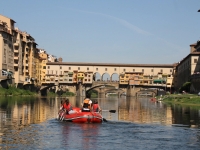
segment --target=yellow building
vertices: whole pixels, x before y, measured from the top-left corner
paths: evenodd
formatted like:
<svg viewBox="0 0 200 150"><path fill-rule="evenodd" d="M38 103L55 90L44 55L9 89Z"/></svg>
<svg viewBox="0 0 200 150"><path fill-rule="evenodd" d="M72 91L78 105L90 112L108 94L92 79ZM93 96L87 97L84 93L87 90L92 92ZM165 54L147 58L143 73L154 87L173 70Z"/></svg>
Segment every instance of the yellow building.
<svg viewBox="0 0 200 150"><path fill-rule="evenodd" d="M38 60L37 58L38 62L36 72L38 86L41 86L42 82L45 82L46 72L46 64L48 61L48 54L42 49L38 49Z"/></svg>

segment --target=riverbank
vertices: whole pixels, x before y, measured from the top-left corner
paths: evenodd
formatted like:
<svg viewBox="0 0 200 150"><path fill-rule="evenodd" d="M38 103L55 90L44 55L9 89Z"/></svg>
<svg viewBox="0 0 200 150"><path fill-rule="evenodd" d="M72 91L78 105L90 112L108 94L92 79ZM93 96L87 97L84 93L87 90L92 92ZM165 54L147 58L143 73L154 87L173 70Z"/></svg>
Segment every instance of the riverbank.
<svg viewBox="0 0 200 150"><path fill-rule="evenodd" d="M0 87L0 96L39 96L41 95L36 92L31 92L30 90L20 89L15 87L9 86L11 87L6 88L8 89ZM49 92L47 93L47 97L58 96L66 97L75 96L75 94L71 92L67 92L69 91L60 93Z"/></svg>
<svg viewBox="0 0 200 150"><path fill-rule="evenodd" d="M200 96L199 96L196 94L171 94L169 95L168 95L157 97L157 99L162 101L166 103L171 103L176 104L187 105L200 106Z"/></svg>
<svg viewBox="0 0 200 150"><path fill-rule="evenodd" d="M19 89L15 87L8 87L7 89L5 88L0 87L0 96L32 96L36 95L34 96L39 95L37 93L29 91L30 90Z"/></svg>

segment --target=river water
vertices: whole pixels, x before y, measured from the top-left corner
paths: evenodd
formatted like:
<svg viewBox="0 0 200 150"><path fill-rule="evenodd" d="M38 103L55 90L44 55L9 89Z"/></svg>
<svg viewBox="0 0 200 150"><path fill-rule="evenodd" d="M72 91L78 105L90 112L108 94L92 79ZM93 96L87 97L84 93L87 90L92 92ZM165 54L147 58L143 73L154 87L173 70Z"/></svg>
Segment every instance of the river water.
<svg viewBox="0 0 200 150"><path fill-rule="evenodd" d="M156 103L151 101L149 97L145 97L138 99L122 97L121 98L113 97L98 99L99 103L103 110L102 115L109 122L104 122L101 124L76 124L69 122L62 122L55 119L58 111L61 98L53 98L8 97L4 98L0 98L0 149L11 149L16 150L38 149L45 150L58 149L63 150L67 149L74 150L82 150L91 149L96 150L137 149L200 149L200 108L185 106L165 104L162 102ZM74 106L79 106L83 99L78 97L70 97L70 103ZM116 110L116 113L110 113L109 110Z"/></svg>

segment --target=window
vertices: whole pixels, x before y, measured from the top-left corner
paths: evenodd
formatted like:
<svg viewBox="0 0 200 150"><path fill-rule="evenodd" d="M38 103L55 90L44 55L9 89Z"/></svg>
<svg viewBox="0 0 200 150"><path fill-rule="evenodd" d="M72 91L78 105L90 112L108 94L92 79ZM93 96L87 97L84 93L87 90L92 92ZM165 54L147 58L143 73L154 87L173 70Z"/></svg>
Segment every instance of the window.
<svg viewBox="0 0 200 150"><path fill-rule="evenodd" d="M162 68L160 71L161 72L163 72Z"/></svg>
<svg viewBox="0 0 200 150"><path fill-rule="evenodd" d="M151 72L154 72L154 69L151 69Z"/></svg>
<svg viewBox="0 0 200 150"><path fill-rule="evenodd" d="M78 67L78 70L80 70L80 67Z"/></svg>
<svg viewBox="0 0 200 150"><path fill-rule="evenodd" d="M7 76L8 75L7 71L2 70L2 76Z"/></svg>
<svg viewBox="0 0 200 150"><path fill-rule="evenodd" d="M71 67L69 67L69 70L71 70Z"/></svg>
<svg viewBox="0 0 200 150"><path fill-rule="evenodd" d="M43 69L46 69L46 66L43 66Z"/></svg>
<svg viewBox="0 0 200 150"><path fill-rule="evenodd" d="M96 68L96 71L98 71L98 68Z"/></svg>
<svg viewBox="0 0 200 150"><path fill-rule="evenodd" d="M62 71L60 71L60 75L62 75Z"/></svg>
<svg viewBox="0 0 200 150"><path fill-rule="evenodd" d="M60 66L60 69L62 69L62 66Z"/></svg>
<svg viewBox="0 0 200 150"><path fill-rule="evenodd" d="M194 63L197 63L197 59L194 59Z"/></svg>
<svg viewBox="0 0 200 150"><path fill-rule="evenodd" d="M144 69L142 69L142 72L144 72Z"/></svg>
<svg viewBox="0 0 200 150"><path fill-rule="evenodd" d="M57 72L56 70L56 74L57 76Z"/></svg>
<svg viewBox="0 0 200 150"><path fill-rule="evenodd" d="M126 70L127 69L123 69L124 73Z"/></svg>
<svg viewBox="0 0 200 150"><path fill-rule="evenodd" d="M48 69L47 74L49 74L49 70Z"/></svg>
<svg viewBox="0 0 200 150"><path fill-rule="evenodd" d="M105 71L107 71L107 68L105 68Z"/></svg>
<svg viewBox="0 0 200 150"><path fill-rule="evenodd" d="M116 67L115 69L114 67L114 71L117 71Z"/></svg>
<svg viewBox="0 0 200 150"><path fill-rule="evenodd" d="M133 69L133 72L135 72L135 69Z"/></svg>
<svg viewBox="0 0 200 150"><path fill-rule="evenodd" d="M172 69L170 69L170 72L172 72Z"/></svg>
<svg viewBox="0 0 200 150"><path fill-rule="evenodd" d="M89 68L86 69L89 70Z"/></svg>
<svg viewBox="0 0 200 150"><path fill-rule="evenodd" d="M84 80L87 81L87 79Z"/></svg>
<svg viewBox="0 0 200 150"><path fill-rule="evenodd" d="M50 66L48 66L48 69L50 69Z"/></svg>

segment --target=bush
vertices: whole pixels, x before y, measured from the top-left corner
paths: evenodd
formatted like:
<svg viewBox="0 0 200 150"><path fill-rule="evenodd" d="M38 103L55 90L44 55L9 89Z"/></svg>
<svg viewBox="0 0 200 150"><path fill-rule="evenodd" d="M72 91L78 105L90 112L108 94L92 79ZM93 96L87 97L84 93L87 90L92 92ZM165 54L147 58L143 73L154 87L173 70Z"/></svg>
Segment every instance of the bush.
<svg viewBox="0 0 200 150"><path fill-rule="evenodd" d="M190 92L190 90L191 82L187 82L183 84L182 87L179 88L179 92L182 93L182 91L189 92Z"/></svg>

